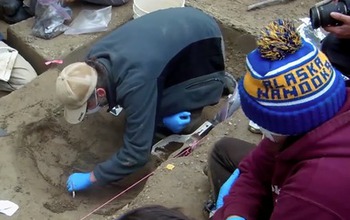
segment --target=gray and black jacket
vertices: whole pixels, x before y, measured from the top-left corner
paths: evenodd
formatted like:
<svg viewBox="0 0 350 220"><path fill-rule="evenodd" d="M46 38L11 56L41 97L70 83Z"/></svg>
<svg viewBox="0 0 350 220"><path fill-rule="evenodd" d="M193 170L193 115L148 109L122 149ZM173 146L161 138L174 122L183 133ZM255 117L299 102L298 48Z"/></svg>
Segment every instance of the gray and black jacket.
<svg viewBox="0 0 350 220"><path fill-rule="evenodd" d="M217 103L222 95L224 84L224 65L222 35L218 25L213 18L194 8L187 7L162 10L154 12L131 21L118 28L95 44L91 49L87 57L87 61L90 65L99 66L107 72L109 77L108 101L110 109L117 105L122 106L126 114L126 129L123 137L124 141L123 147L108 160L97 165L93 171L99 183L106 183L118 180L142 167L149 159L152 142L155 128L162 118L183 111L189 111Z"/></svg>

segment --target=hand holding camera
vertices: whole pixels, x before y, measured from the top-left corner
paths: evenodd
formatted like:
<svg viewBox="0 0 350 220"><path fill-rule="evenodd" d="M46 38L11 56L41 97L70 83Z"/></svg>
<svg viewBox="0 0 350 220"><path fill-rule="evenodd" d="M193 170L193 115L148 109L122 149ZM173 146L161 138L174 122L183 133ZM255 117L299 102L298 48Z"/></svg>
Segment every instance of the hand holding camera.
<svg viewBox="0 0 350 220"><path fill-rule="evenodd" d="M324 28L328 32L332 33L339 38L350 38L350 0L323 0L310 9L310 17L312 28L316 29L320 27Z"/></svg>
<svg viewBox="0 0 350 220"><path fill-rule="evenodd" d="M341 26L332 26L324 27L324 30L333 34L338 38L350 38L350 17L349 15L345 15L340 13L333 12L329 15L331 15L331 17L343 23L342 24Z"/></svg>

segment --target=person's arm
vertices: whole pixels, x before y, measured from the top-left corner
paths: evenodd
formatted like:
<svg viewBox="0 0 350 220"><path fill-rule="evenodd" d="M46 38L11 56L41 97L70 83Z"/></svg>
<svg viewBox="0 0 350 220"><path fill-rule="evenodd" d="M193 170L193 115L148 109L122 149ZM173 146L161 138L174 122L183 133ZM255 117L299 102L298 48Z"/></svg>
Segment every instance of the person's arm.
<svg viewBox="0 0 350 220"><path fill-rule="evenodd" d="M344 176L345 172L338 173L339 167L344 167L344 163L333 162L338 160L329 160L326 158L315 158L303 161L299 161L297 166L295 166L293 170L280 188L278 196L276 198L273 211L269 220L274 220L315 219L319 220L342 219L346 219L349 217L347 209L349 206L347 202L348 186L347 176Z"/></svg>
<svg viewBox="0 0 350 220"><path fill-rule="evenodd" d="M118 97L122 97L122 105L126 113L126 126L123 138L124 143L120 150L113 155L110 159L97 165L93 172L98 183L106 183L118 180L134 172L146 164L149 160L155 126L158 93L156 80L144 80L140 79L136 82L124 83L117 88Z"/></svg>
<svg viewBox="0 0 350 220"><path fill-rule="evenodd" d="M350 38L350 16L335 12L331 12L331 17L343 23L341 26L334 26L324 27L324 30L333 34L338 38Z"/></svg>
<svg viewBox="0 0 350 220"><path fill-rule="evenodd" d="M259 212L263 207L262 201L271 195L271 182L274 165L274 157L278 151L279 145L265 138L259 144L239 165L240 175L235 184L231 189L229 194L224 199L224 203L223 207L217 210L214 216L214 220L223 219L228 219L233 216L238 216L247 219L258 219Z"/></svg>
<svg viewBox="0 0 350 220"><path fill-rule="evenodd" d="M299 195L293 195L286 192L281 191L281 193L278 197L278 202L275 204L270 220L281 220L281 219L285 220L306 219L316 219L320 220L337 219L343 219L330 209L328 207L324 207L320 204L318 204L313 201L309 199L304 198Z"/></svg>

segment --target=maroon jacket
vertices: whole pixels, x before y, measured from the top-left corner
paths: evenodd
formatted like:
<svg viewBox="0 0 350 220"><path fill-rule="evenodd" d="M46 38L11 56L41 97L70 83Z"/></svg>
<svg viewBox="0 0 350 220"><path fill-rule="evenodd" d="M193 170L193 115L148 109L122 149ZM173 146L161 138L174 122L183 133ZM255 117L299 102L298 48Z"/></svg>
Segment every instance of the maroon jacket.
<svg viewBox="0 0 350 220"><path fill-rule="evenodd" d="M232 215L237 215L243 217L247 220L269 219L274 220L341 220L350 219L350 94L350 90L347 89L347 100L343 107L337 115L317 128L308 133L282 151L276 150L280 148L274 143L265 138L259 144L239 165L241 173L230 193L224 199L224 206L215 213L214 220L222 220ZM270 217L262 218L261 211L269 212ZM270 199L273 203L270 209L266 199Z"/></svg>

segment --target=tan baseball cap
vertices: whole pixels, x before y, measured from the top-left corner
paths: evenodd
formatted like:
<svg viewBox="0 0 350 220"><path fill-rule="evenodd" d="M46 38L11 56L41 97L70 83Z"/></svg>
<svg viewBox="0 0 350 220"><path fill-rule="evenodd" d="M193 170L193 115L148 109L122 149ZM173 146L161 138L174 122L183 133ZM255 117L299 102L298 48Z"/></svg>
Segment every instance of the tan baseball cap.
<svg viewBox="0 0 350 220"><path fill-rule="evenodd" d="M67 121L72 124L77 124L83 120L87 109L87 102L89 98L93 92L97 84L97 73L95 69L88 65L84 62L78 62L69 65L62 70L58 77L56 81L56 92L58 99L64 106L64 116Z"/></svg>

